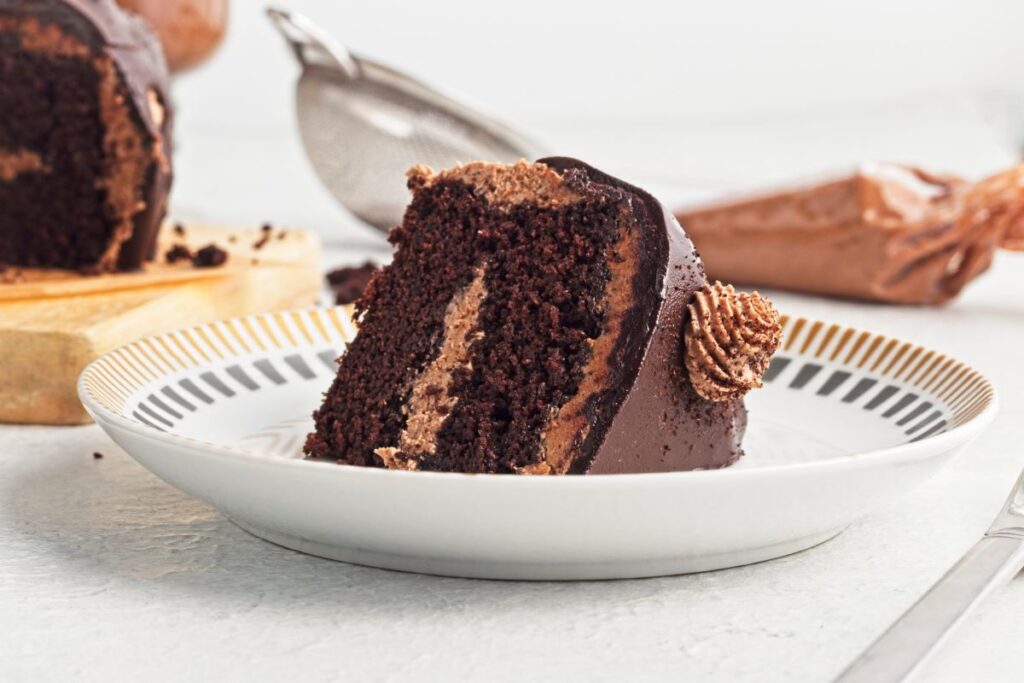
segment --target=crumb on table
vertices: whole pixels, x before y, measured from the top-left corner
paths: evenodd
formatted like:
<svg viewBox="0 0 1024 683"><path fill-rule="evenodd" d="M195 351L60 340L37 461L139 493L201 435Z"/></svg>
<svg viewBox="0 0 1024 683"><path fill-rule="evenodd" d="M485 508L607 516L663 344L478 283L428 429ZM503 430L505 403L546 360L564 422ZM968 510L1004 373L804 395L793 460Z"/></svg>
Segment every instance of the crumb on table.
<svg viewBox="0 0 1024 683"><path fill-rule="evenodd" d="M190 249L185 244L175 244L166 251L164 256L165 260L168 264L173 264L179 261L190 261L193 259L193 255Z"/></svg>
<svg viewBox="0 0 1024 683"><path fill-rule="evenodd" d="M216 267L224 264L228 258L228 253L224 250L214 244L209 244L196 252L192 260L193 266L197 268Z"/></svg>
<svg viewBox="0 0 1024 683"><path fill-rule="evenodd" d="M362 265L338 268L330 271L326 274L326 278L334 294L336 304L351 304L359 299L374 274L379 268L375 263L367 262Z"/></svg>

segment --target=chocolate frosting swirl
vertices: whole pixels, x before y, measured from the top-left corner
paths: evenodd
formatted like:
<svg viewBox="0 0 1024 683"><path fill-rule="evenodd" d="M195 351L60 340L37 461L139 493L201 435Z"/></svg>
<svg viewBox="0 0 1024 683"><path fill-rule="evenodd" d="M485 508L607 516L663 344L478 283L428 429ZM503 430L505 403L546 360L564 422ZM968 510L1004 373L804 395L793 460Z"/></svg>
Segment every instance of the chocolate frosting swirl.
<svg viewBox="0 0 1024 683"><path fill-rule="evenodd" d="M691 383L698 394L710 401L726 401L741 397L749 391L762 385L762 378L781 339L781 327L779 314L769 300L756 293L736 292L732 286L716 281L697 293L689 307L689 321L685 334L685 362Z"/></svg>

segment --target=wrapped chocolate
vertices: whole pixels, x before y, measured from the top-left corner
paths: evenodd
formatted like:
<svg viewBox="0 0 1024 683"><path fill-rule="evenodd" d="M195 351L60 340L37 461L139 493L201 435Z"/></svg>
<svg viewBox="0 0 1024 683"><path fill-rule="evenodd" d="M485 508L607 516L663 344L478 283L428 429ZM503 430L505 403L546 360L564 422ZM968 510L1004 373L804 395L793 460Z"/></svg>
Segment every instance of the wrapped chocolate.
<svg viewBox="0 0 1024 683"><path fill-rule="evenodd" d="M903 304L937 304L953 299L966 284L989 268L997 248L1024 250L1024 164L975 183L953 176L932 174L912 167L887 164L864 164L850 175L792 189L680 211L675 214L699 250L709 277L738 284L762 286L824 295Z"/></svg>

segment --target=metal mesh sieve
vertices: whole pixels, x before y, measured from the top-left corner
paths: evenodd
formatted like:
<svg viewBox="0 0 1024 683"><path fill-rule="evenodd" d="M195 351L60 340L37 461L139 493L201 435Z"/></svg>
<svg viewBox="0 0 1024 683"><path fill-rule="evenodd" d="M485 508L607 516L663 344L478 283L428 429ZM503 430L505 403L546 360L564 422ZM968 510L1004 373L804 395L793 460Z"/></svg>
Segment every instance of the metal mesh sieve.
<svg viewBox="0 0 1024 683"><path fill-rule="evenodd" d="M357 216L383 231L399 222L408 200L404 172L418 163L440 168L475 160L510 162L542 156L539 146L460 99L443 93L395 70L353 54L303 16L269 8L268 15L290 45L303 70L296 91L297 118L305 151L321 181L341 204Z"/></svg>

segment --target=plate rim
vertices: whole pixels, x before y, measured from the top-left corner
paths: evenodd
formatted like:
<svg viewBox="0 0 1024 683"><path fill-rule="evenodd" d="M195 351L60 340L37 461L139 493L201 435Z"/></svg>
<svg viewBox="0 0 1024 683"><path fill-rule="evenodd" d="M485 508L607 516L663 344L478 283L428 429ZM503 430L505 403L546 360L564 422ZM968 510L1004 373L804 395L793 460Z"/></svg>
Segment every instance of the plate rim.
<svg viewBox="0 0 1024 683"><path fill-rule="evenodd" d="M954 356L942 354L979 376L982 388L990 393L987 405L964 422L938 434L913 442L851 454L845 457L793 463L766 465L748 469L726 468L660 472L604 474L589 474L585 476L519 476L504 474L392 470L262 454L153 428L141 422L131 420L112 409L90 391L86 381L100 362L122 349L165 336L178 330L171 330L164 333L143 337L105 352L84 367L77 380L77 393L85 409L99 426L110 425L151 441L168 444L191 450L200 450L242 462L265 462L281 466L330 470L356 476L413 477L420 480L428 478L447 480L470 478L486 481L531 481L540 486L570 486L566 482L592 482L573 485L594 486L599 482L609 483L627 478L631 482L674 480L684 476L693 481L709 477L749 478L796 472L869 467L881 460L891 460L891 464L910 462L966 444L978 436L991 424L999 410L1000 396L992 381L972 366ZM857 334L864 333L898 342L911 343L903 339L845 324L801 315L790 315L788 320L795 328L798 321L808 324L834 325ZM285 315L312 311L347 310L345 306L315 306L270 313ZM234 317L181 328L185 330L204 328L214 324L256 318L268 313ZM925 351L941 353L934 349L915 344ZM302 344L288 348L305 348Z"/></svg>

